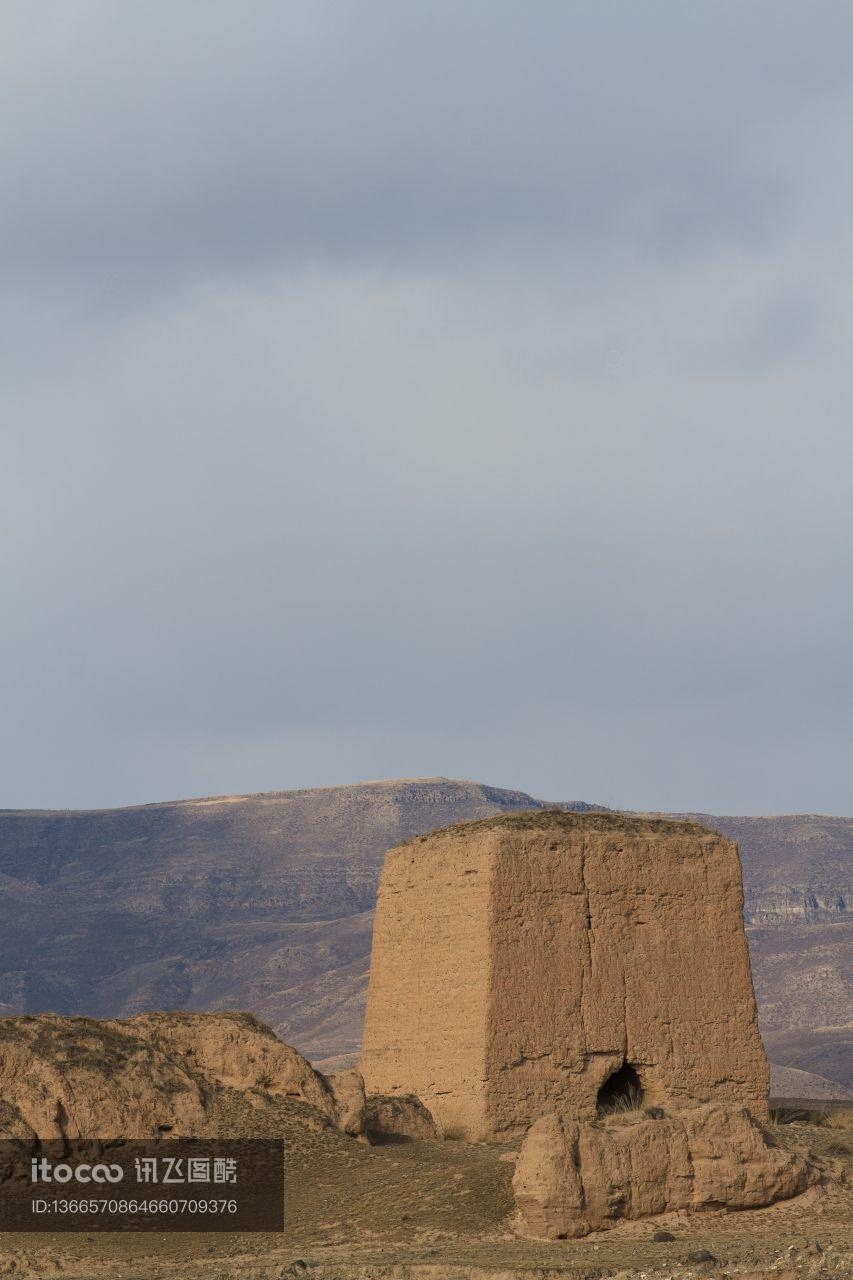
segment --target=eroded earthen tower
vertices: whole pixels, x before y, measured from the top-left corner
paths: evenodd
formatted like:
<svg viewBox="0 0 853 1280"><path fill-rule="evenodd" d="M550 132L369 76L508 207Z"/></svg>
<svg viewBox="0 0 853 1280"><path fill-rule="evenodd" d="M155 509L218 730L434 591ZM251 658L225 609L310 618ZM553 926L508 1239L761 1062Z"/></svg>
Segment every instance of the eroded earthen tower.
<svg viewBox="0 0 853 1280"><path fill-rule="evenodd" d="M517 1136L550 1110L583 1121L594 1117L603 1100L641 1091L644 1105L676 1108L704 1102L740 1103L759 1116L766 1114L769 1070L759 1033L742 912L741 871L736 844L691 823L615 815L545 811L462 824L400 845L387 854L379 891L361 1067L369 1092L418 1094L449 1135L478 1139Z"/></svg>

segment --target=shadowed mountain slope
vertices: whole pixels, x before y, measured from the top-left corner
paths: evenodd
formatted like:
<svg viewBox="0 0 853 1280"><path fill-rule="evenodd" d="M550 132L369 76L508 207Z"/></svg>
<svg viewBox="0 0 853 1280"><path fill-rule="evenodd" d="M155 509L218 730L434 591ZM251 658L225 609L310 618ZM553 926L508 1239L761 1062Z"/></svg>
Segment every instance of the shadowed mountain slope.
<svg viewBox="0 0 853 1280"><path fill-rule="evenodd" d="M759 925L819 920L834 921L853 918L853 818L813 815L786 815L774 817L738 817L691 814L685 815L737 841L740 847L745 873L745 911L747 922Z"/></svg>
<svg viewBox="0 0 853 1280"><path fill-rule="evenodd" d="M82 1013L95 1016L128 1015L148 1008L249 1008L320 1054L351 1051L360 1028L366 956L369 951L373 903L384 850L402 839L460 820L541 806L525 794L441 779L373 783L325 789L194 800L104 811L0 812L0 1011Z"/></svg>
<svg viewBox="0 0 853 1280"><path fill-rule="evenodd" d="M399 841L455 822L548 806L522 793L444 779L424 779L185 801L103 811L0 811L0 1013L43 1011L121 1017L151 1008L251 1009L304 1052L326 1063L353 1055L359 1045L375 892L385 850ZM843 1028L853 1021L852 913L853 819L812 817L726 818L690 815L740 841L754 975L764 1029L801 1031L812 1026ZM824 1060L806 1062L790 1046L783 1065L828 1076Z"/></svg>

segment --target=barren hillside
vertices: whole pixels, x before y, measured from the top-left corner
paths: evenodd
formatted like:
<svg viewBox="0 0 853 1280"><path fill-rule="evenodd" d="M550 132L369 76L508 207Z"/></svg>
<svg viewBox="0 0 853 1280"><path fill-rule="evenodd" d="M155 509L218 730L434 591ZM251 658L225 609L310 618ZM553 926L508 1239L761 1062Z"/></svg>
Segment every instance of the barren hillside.
<svg viewBox="0 0 853 1280"><path fill-rule="evenodd" d="M376 886L384 850L401 839L460 820L540 806L525 794L437 779L184 801L105 811L0 813L0 1009L4 1012L55 1012L117 1017L152 1008L251 1009L277 1027L286 1038L320 1057L354 1050L360 1030L363 992Z"/></svg>
<svg viewBox="0 0 853 1280"><path fill-rule="evenodd" d="M328 1062L355 1053L360 1035L375 890L385 849L403 839L454 822L545 805L522 793L442 778L173 802L115 810L72 812L0 812L0 1011L126 1016L149 1008L251 1009L311 1057ZM852 880L853 818L716 818L700 815L701 821L740 840L755 983L765 1031L798 1033L802 1043L786 1042L781 1065L837 1080L839 1056L832 1036L824 1036L817 1057L801 1033L814 1026L835 1028L843 1038L853 1020Z"/></svg>

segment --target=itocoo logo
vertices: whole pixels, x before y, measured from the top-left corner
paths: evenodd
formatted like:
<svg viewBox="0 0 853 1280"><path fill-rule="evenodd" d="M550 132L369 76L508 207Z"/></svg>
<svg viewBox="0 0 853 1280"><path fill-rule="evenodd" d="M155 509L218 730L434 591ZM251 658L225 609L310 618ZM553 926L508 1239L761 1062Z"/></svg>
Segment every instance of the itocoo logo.
<svg viewBox="0 0 853 1280"><path fill-rule="evenodd" d="M120 1165L99 1163L94 1165L85 1163L75 1166L64 1163L51 1164L45 1157L31 1159L31 1182L44 1182L69 1183L72 1179L79 1183L117 1183L123 1180L124 1171Z"/></svg>

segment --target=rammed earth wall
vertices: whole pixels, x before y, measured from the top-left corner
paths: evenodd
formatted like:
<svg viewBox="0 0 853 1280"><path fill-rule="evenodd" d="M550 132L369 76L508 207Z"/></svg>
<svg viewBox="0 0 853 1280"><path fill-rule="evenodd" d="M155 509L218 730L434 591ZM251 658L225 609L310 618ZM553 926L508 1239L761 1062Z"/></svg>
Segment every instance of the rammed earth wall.
<svg viewBox="0 0 853 1280"><path fill-rule="evenodd" d="M759 1116L766 1114L769 1070L759 1033L742 913L741 869L735 844L694 824L600 814L579 815L548 811L467 823L399 845L386 856L377 906L362 1062L368 1092L418 1094L448 1134L474 1139L514 1137L551 1109L583 1121L594 1116L600 1086L626 1063L638 1074L646 1105L679 1107L699 1102L743 1103Z"/></svg>

